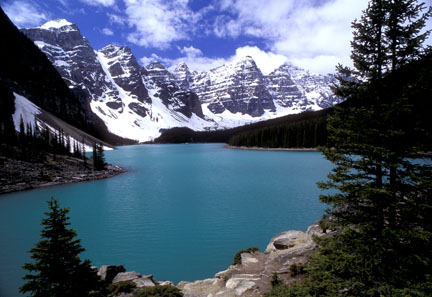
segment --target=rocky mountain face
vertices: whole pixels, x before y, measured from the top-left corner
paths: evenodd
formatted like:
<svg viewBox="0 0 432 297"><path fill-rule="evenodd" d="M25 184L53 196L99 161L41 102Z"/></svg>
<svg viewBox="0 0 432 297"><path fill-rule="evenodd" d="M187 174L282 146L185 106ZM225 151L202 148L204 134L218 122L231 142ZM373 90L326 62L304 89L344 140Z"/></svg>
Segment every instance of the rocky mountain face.
<svg viewBox="0 0 432 297"><path fill-rule="evenodd" d="M235 113L248 114L254 117L258 117L262 115L265 109L274 112L275 110L273 99L266 87L265 78L253 60L250 56L246 56L245 58L239 61L228 63L212 70L195 75L190 79L192 83L190 86L191 90L195 91L199 97L202 104L205 104L210 111L215 114L219 114L227 110L231 113ZM187 72L185 76L187 80Z"/></svg>
<svg viewBox="0 0 432 297"><path fill-rule="evenodd" d="M84 97L88 103L93 101L104 100L105 104L111 109L116 110L124 107L119 92L114 85L112 80L107 78L97 55L86 38L82 36L77 26L64 20L58 20L56 21L51 21L37 28L27 29L22 29L22 32L30 38L44 52L73 92L80 97Z"/></svg>
<svg viewBox="0 0 432 297"><path fill-rule="evenodd" d="M93 113L103 120L112 133L141 141L151 140L160 135L160 129L179 127L187 127L197 131L227 128L308 110L317 110L334 105L338 100L333 97L329 86L335 80L332 75L315 75L291 65L283 65L268 75L264 75L251 57L247 56L206 72L191 71L185 63L181 63L171 72L160 63L155 62L144 67L139 65L130 48L125 46L109 45L98 51L94 50L86 38L82 36L77 26L65 20L55 20L36 28L22 30L46 55L76 96L87 103Z"/></svg>
<svg viewBox="0 0 432 297"><path fill-rule="evenodd" d="M36 28L22 30L47 56L74 94L88 103L93 113L103 120L112 133L141 141L147 141L159 135L159 130L179 126L201 129L205 126L211 126L215 124L204 121L200 103L197 96L189 90L182 89L174 83L170 83L170 79L174 82L174 76L167 79L158 79L159 69L150 67L146 69L138 64L130 49L123 46L109 45L98 51L94 50L88 41L80 32L77 26L65 20L54 20ZM163 76L167 76L167 72L161 72Z"/></svg>
<svg viewBox="0 0 432 297"><path fill-rule="evenodd" d="M163 65L158 62L154 62L146 67L147 73L147 77L154 81L160 89L155 95L161 99L164 104L168 106L173 110L181 113L189 117L191 117L193 113L202 118L204 117L202 110L200 101L197 95L193 92L181 86L177 81L176 77L167 70Z"/></svg>

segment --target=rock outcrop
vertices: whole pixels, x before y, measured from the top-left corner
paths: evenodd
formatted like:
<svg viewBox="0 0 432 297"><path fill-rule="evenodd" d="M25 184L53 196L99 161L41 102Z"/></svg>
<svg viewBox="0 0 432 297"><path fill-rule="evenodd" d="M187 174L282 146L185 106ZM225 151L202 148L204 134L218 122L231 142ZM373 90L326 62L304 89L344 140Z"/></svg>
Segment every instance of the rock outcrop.
<svg viewBox="0 0 432 297"><path fill-rule="evenodd" d="M264 253L256 252L250 254L244 253L241 256L242 260L240 265L230 266L227 270L217 273L214 278L192 282L181 282L177 285L183 292L186 297L206 297L213 296L236 297L240 296L249 297L254 297L263 296L265 292L270 291L270 282L274 273L287 284L291 283L300 278L291 276L290 267L293 264L304 264L307 260L307 255L311 253L316 247L315 243L312 239L313 235L320 236L324 235L318 224L317 222L308 228L307 232L295 231L287 231L279 234L272 238Z"/></svg>
<svg viewBox="0 0 432 297"><path fill-rule="evenodd" d="M315 223L308 228L306 232L298 231L289 231L283 232L273 237L270 241L264 253L260 252L246 253L241 254L241 264L229 266L226 270L218 273L212 278L190 282L181 281L177 286L184 294L185 297L259 297L264 296L264 293L270 290L270 282L275 272L284 283L289 284L303 278L302 274L298 276L292 274L291 268L293 264L300 266L306 262L309 254L316 248L316 244L313 240L313 236L322 236L327 234L320 229L319 223ZM113 279L113 283L124 281L131 281L135 283L138 288L159 285L174 285L170 282L159 282L153 279L152 275L142 275L134 271L132 272L120 272ZM133 293L127 294L123 293L117 297L131 297ZM107 271L104 265L99 271L99 274L103 275L103 271ZM117 269L118 265L111 269Z"/></svg>
<svg viewBox="0 0 432 297"><path fill-rule="evenodd" d="M126 272L126 270L124 266L122 265L104 265L98 270L97 274L100 276L101 280L109 282L113 282L114 278L120 273Z"/></svg>

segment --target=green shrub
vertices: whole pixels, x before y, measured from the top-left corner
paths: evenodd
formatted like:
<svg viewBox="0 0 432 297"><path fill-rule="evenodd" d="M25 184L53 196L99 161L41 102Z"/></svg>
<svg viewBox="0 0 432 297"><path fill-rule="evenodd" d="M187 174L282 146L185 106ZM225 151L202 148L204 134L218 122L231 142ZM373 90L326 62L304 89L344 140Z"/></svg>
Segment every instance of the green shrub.
<svg viewBox="0 0 432 297"><path fill-rule="evenodd" d="M279 278L277 273L275 272L274 271L271 282L270 283L272 288L274 288L283 284L281 279Z"/></svg>
<svg viewBox="0 0 432 297"><path fill-rule="evenodd" d="M127 293L131 293L136 287L136 285L134 282L128 281L121 281L123 282L114 283L109 285L108 288L107 288L110 293L111 296L113 296L121 292Z"/></svg>
<svg viewBox="0 0 432 297"><path fill-rule="evenodd" d="M238 251L235 255L233 259L232 265L242 264L241 263L241 254L244 253L252 253L257 251L260 249L257 247L249 247L249 248L242 250Z"/></svg>
<svg viewBox="0 0 432 297"><path fill-rule="evenodd" d="M140 289L132 296L137 297L183 297L183 293L176 287L167 285L163 286L145 287Z"/></svg>
<svg viewBox="0 0 432 297"><path fill-rule="evenodd" d="M292 277L296 277L294 276L300 275L305 273L304 266L303 264L299 263L293 263L289 268L291 278Z"/></svg>

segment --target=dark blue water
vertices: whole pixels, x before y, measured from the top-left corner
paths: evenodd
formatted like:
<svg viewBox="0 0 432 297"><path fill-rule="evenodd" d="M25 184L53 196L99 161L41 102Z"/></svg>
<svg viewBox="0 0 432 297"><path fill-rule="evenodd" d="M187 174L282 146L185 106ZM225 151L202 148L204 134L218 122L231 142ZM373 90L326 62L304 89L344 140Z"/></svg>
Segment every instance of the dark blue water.
<svg viewBox="0 0 432 297"><path fill-rule="evenodd" d="M22 283L21 278L25 272L20 268L29 258L28 252L39 239L40 221L47 208L46 201L52 196L59 198L62 206L70 206L72 227L76 229L86 251L81 258L89 258L94 265L113 264L124 264L128 270L135 270L143 274L153 274L157 280L193 280L211 277L218 271L226 269L237 250L257 245L262 250L273 235L289 229L306 230L307 226L322 216L325 206L318 201L319 191L315 182L324 180L332 165L319 153L305 152L249 151L225 149L222 144L183 144L179 145L146 145L122 147L115 151L106 152L107 161L128 169L128 173L110 179L34 190L0 196L0 297L18 297L17 289Z"/></svg>

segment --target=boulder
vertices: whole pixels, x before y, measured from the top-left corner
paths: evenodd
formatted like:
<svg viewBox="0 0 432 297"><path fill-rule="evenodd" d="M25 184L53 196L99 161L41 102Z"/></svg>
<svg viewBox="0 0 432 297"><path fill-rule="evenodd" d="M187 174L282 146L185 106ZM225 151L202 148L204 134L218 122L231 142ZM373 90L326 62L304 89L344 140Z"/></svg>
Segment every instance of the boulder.
<svg viewBox="0 0 432 297"><path fill-rule="evenodd" d="M103 280L108 282L112 282L115 277L116 277L118 273L121 273L126 272L124 265L104 265L103 264L97 273L100 277L102 281Z"/></svg>
<svg viewBox="0 0 432 297"><path fill-rule="evenodd" d="M154 280L153 280L152 276L145 276L138 278L131 281L134 282L136 284L137 288L148 287L152 287L156 285Z"/></svg>
<svg viewBox="0 0 432 297"><path fill-rule="evenodd" d="M159 280L158 285L162 286L166 286L170 285L171 286L175 286L173 282L169 281L160 281Z"/></svg>
<svg viewBox="0 0 432 297"><path fill-rule="evenodd" d="M126 281L132 281L141 277L142 275L137 272L133 271L129 272L126 272L118 273L113 280L112 283L116 283Z"/></svg>
<svg viewBox="0 0 432 297"><path fill-rule="evenodd" d="M225 289L225 283L222 279L214 278L209 279L201 280L193 282L180 282L177 286L183 293L185 297L207 297L212 296L235 297L234 291Z"/></svg>
<svg viewBox="0 0 432 297"><path fill-rule="evenodd" d="M257 286L255 282L247 278L242 278L234 277L230 279L229 279L226 284L226 288L234 290L235 295L239 296L243 295L246 291L253 289L255 289ZM258 278L253 280L259 280L259 276Z"/></svg>
<svg viewBox="0 0 432 297"><path fill-rule="evenodd" d="M134 282L137 286L137 288L146 287L150 287L154 286L158 284L158 282L153 279L153 275L142 275L137 272L133 271L131 272L126 272L118 273L116 277L114 278L112 282L116 283L124 281L129 281Z"/></svg>
<svg viewBox="0 0 432 297"><path fill-rule="evenodd" d="M322 230L318 222L316 222L309 226L306 232L308 239L312 239L313 236L318 236L318 237L322 236L326 234L326 232Z"/></svg>
<svg viewBox="0 0 432 297"><path fill-rule="evenodd" d="M278 234L271 239L264 253L270 253L277 250L284 250L292 248L301 245L307 244L311 239L308 238L307 234L301 231L290 230L290 231L283 232Z"/></svg>

